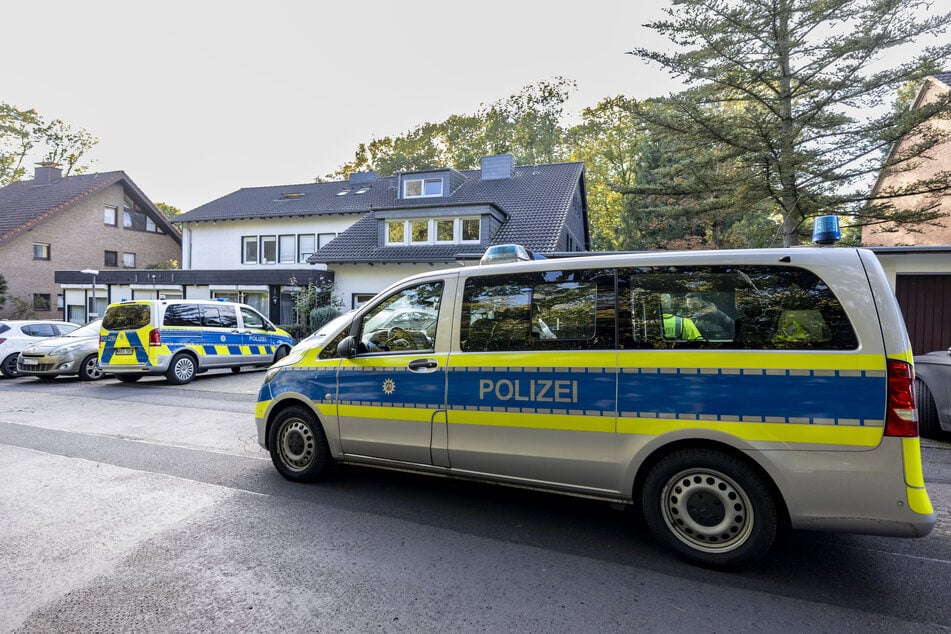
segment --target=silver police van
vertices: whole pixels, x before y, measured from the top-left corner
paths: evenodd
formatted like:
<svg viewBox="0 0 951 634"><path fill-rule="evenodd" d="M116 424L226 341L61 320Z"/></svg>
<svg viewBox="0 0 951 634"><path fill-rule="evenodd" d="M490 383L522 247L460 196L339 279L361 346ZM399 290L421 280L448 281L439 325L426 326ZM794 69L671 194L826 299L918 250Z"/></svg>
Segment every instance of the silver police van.
<svg viewBox="0 0 951 634"><path fill-rule="evenodd" d="M361 464L499 483L631 504L641 511L656 538L684 558L700 565L729 567L755 560L769 549L781 527L911 537L927 536L936 520L922 477L910 344L893 293L877 259L870 251L842 248L791 249L603 255L472 266L417 275L393 285L355 313L341 317L299 345L267 372L255 409L258 438L282 476L295 481L316 481L335 463Z"/></svg>

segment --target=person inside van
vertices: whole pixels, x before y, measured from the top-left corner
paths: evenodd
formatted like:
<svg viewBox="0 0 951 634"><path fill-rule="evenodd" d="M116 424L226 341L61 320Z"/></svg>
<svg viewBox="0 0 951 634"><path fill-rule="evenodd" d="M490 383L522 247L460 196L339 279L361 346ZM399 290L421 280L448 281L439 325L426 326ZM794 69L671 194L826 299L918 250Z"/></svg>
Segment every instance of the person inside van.
<svg viewBox="0 0 951 634"><path fill-rule="evenodd" d="M733 339L734 333L734 320L724 312L713 302L708 300L699 292L688 292L686 296L685 312L697 327L704 338L710 341L728 341Z"/></svg>
<svg viewBox="0 0 951 634"><path fill-rule="evenodd" d="M661 297L663 332L663 339L670 341L691 341L703 339L703 335L691 318L678 314L682 311L675 308L673 304L673 299L669 293L662 293Z"/></svg>

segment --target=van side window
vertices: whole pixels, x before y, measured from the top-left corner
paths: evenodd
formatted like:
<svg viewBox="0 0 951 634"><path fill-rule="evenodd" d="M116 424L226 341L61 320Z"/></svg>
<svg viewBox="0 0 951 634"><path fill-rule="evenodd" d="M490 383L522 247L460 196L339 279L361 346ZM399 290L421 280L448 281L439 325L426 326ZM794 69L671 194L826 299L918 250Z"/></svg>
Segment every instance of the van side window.
<svg viewBox="0 0 951 634"><path fill-rule="evenodd" d="M245 328L255 328L262 329L266 328L265 321L262 316L256 312L245 307L240 308Z"/></svg>
<svg viewBox="0 0 951 634"><path fill-rule="evenodd" d="M614 276L612 271L596 270L570 270L564 271L482 276L470 278L465 283L460 334L460 348L465 351L501 351L579 349L609 349L614 347Z"/></svg>
<svg viewBox="0 0 951 634"><path fill-rule="evenodd" d="M163 326L186 327L202 327L202 321L200 307L196 304L171 304L166 308L163 320Z"/></svg>
<svg viewBox="0 0 951 634"><path fill-rule="evenodd" d="M702 267L643 267L619 270L618 282L620 291L619 320L622 348L684 348L854 350L858 344L855 332L841 304L826 284L810 271L793 267L771 266L706 266Z"/></svg>
<svg viewBox="0 0 951 634"><path fill-rule="evenodd" d="M201 306L202 324L207 327L237 328L237 318L234 306L223 304L219 306L209 306L205 305Z"/></svg>
<svg viewBox="0 0 951 634"><path fill-rule="evenodd" d="M399 290L382 301L361 318L358 351L362 353L430 351L434 349L439 310L443 287L443 281L427 283Z"/></svg>

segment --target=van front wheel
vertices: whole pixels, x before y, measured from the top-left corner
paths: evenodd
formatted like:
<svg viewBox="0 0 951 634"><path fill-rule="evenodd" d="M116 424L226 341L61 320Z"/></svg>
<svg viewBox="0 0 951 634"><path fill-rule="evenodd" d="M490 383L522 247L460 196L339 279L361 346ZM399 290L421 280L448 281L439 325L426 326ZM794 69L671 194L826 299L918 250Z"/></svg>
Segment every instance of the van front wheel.
<svg viewBox="0 0 951 634"><path fill-rule="evenodd" d="M768 486L754 470L738 459L725 453L708 449L687 449L672 453L659 461L651 470L645 482L642 504L646 521L656 539L690 562L708 567L729 568L752 562L763 556L773 543L778 530L778 515L775 502Z"/></svg>
<svg viewBox="0 0 951 634"><path fill-rule="evenodd" d="M194 379L197 369L194 358L188 354L180 353L173 358L165 374L168 383L175 385L181 385L189 383Z"/></svg>
<svg viewBox="0 0 951 634"><path fill-rule="evenodd" d="M292 481L307 482L316 480L325 474L332 464L332 459L326 437L319 422L314 414L302 406L296 405L284 409L275 416L271 426L268 446L273 463L282 476Z"/></svg>

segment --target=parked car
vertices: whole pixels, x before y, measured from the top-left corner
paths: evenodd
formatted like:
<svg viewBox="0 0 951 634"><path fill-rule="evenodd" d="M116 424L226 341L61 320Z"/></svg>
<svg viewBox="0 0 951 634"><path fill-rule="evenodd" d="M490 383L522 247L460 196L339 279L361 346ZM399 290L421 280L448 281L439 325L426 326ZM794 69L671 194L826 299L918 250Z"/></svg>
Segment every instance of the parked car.
<svg viewBox="0 0 951 634"><path fill-rule="evenodd" d="M64 336L48 338L27 347L18 355L17 370L21 376L35 376L44 380L52 380L58 376L77 375L84 381L97 380L105 376L98 363L99 336L101 320L96 320Z"/></svg>
<svg viewBox="0 0 951 634"><path fill-rule="evenodd" d="M938 439L951 433L951 350L932 352L914 357L916 374L915 386L920 434L924 437Z"/></svg>
<svg viewBox="0 0 951 634"><path fill-rule="evenodd" d="M18 377L17 361L19 353L28 346L45 338L62 336L70 333L79 328L79 324L56 320L2 320L0 324L0 374L6 377Z"/></svg>

